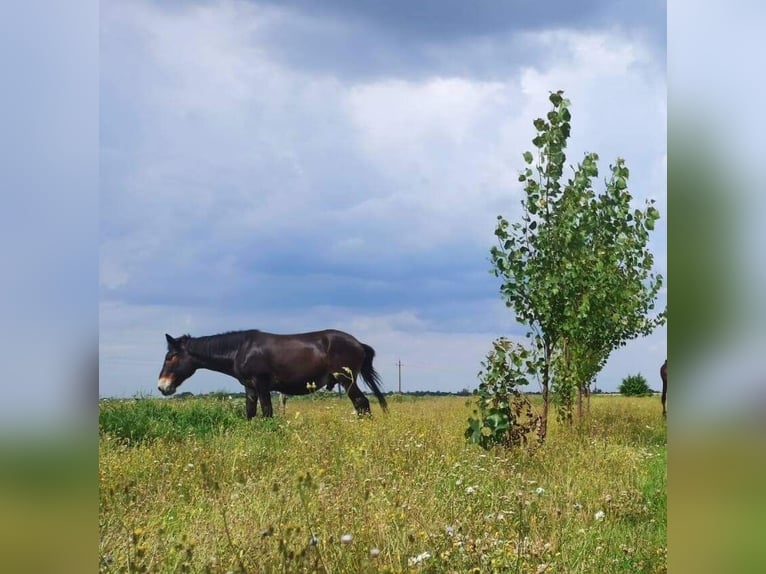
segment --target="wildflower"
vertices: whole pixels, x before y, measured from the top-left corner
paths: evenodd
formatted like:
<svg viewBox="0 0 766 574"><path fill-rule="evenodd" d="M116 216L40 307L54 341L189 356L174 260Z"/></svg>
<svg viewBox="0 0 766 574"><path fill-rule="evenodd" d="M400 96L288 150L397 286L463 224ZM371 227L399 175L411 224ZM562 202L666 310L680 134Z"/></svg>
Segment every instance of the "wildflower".
<svg viewBox="0 0 766 574"><path fill-rule="evenodd" d="M432 556L429 552L424 552L416 556L408 558L408 566L415 566L420 564L424 562Z"/></svg>
<svg viewBox="0 0 766 574"><path fill-rule="evenodd" d="M542 574L548 570L548 564L546 563L543 563L539 564L536 570L536 574Z"/></svg>
<svg viewBox="0 0 766 574"><path fill-rule="evenodd" d="M353 540L353 536L350 534L343 534L340 540L342 544L350 544Z"/></svg>
<svg viewBox="0 0 766 574"><path fill-rule="evenodd" d="M468 495L472 495L476 493L478 489L478 486L469 486L465 489L465 493Z"/></svg>
<svg viewBox="0 0 766 574"><path fill-rule="evenodd" d="M598 510L594 515L595 520L600 521L604 519L605 518L605 514L603 510Z"/></svg>
<svg viewBox="0 0 766 574"><path fill-rule="evenodd" d="M448 536L452 537L454 535L454 531L455 531L453 526L446 526L445 528L445 532Z"/></svg>
<svg viewBox="0 0 766 574"><path fill-rule="evenodd" d="M187 468L192 469L194 468L194 464L192 463L188 463L187 466Z"/></svg>
<svg viewBox="0 0 766 574"><path fill-rule="evenodd" d="M370 557L375 558L380 555L380 550L377 548L375 547L370 549Z"/></svg>
<svg viewBox="0 0 766 574"><path fill-rule="evenodd" d="M578 502L576 502L573 504L573 508L578 511L582 509L582 505Z"/></svg>
<svg viewBox="0 0 766 574"><path fill-rule="evenodd" d="M545 491L546 490L542 487L537 487L535 491L537 493L535 494L542 495Z"/></svg>
<svg viewBox="0 0 766 574"><path fill-rule="evenodd" d="M457 485L455 486L459 486L462 485L463 481L462 479L458 479L459 480L456 480L455 484Z"/></svg>

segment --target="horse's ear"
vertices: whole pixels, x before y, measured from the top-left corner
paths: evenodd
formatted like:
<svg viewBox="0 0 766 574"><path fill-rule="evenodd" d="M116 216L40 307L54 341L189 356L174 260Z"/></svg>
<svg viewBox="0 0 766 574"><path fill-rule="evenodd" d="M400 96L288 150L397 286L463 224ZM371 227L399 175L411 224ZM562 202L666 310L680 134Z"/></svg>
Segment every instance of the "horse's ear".
<svg viewBox="0 0 766 574"><path fill-rule="evenodd" d="M166 333L165 335L168 345L169 348L173 348L177 346L177 342L176 341L173 337Z"/></svg>

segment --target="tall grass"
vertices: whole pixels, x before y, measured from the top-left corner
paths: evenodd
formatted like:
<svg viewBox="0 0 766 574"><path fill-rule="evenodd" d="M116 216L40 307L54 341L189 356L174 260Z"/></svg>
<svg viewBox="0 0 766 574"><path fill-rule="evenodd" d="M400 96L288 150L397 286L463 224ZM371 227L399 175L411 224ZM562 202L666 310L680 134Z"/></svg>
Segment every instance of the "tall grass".
<svg viewBox="0 0 766 574"><path fill-rule="evenodd" d="M222 433L241 424L244 411L241 400L231 400L217 397L162 401L150 398L140 398L128 400L100 400L99 417L99 428L102 435L133 445L161 438L168 440L179 440L190 437L206 437Z"/></svg>
<svg viewBox="0 0 766 574"><path fill-rule="evenodd" d="M357 419L347 398L290 402L284 419L245 421L241 402L212 399L173 401L148 399L103 404L100 420L100 571L286 572L664 572L666 561L666 439L658 401L646 398L594 397L590 417L571 427L552 426L546 444L533 454L524 451L488 452L465 444L462 433L472 408L464 397L411 399L392 404L388 416L375 409L373 419Z"/></svg>

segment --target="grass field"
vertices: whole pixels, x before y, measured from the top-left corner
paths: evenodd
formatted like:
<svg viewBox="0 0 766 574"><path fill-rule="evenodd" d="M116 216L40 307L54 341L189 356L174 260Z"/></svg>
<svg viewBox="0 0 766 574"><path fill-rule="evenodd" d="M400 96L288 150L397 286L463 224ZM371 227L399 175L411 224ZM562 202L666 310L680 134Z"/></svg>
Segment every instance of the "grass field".
<svg viewBox="0 0 766 574"><path fill-rule="evenodd" d="M102 400L100 406L99 461L100 505L100 572L108 572L430 572L566 572L570 573L666 572L666 429L658 398L592 397L590 417L568 429L552 421L546 444L535 452L488 452L465 444L463 433L472 409L466 397L389 397L390 414L384 415L373 400L373 419L357 419L347 398L317 396L288 402L287 413L268 420L245 421L243 400L222 398Z"/></svg>

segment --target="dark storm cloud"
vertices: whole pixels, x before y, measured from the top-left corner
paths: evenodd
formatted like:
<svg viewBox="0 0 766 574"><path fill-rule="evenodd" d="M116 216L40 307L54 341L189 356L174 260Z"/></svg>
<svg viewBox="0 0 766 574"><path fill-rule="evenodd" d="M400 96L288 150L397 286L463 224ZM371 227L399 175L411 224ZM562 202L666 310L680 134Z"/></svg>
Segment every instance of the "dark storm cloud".
<svg viewBox="0 0 766 574"><path fill-rule="evenodd" d="M265 2L279 11L266 35L271 56L291 67L356 78L387 77L415 77L424 73L432 75L459 75L485 79L503 77L523 63L533 64L546 56L530 47L522 40L525 34L546 29L562 28L588 31L613 28L622 29L627 33L646 36L659 52L665 51L666 2L658 0L648 2L604 1L512 2L497 0L475 2L434 0L414 2L339 1L315 2L308 0L290 0L286 2Z"/></svg>

